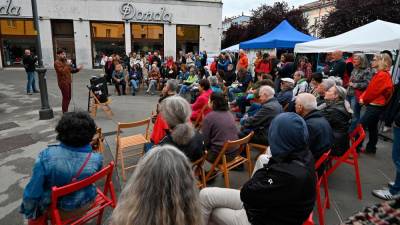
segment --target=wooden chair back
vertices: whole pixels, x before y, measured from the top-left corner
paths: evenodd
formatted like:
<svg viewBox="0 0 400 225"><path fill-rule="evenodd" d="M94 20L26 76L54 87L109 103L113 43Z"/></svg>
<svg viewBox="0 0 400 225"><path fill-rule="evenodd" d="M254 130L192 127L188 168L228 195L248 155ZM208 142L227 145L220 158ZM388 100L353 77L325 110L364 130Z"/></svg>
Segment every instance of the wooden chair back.
<svg viewBox="0 0 400 225"><path fill-rule="evenodd" d="M231 169L229 167L230 161L228 164L226 161L225 154L227 150L233 149L239 147L235 160L231 161L236 165L231 165L233 168L244 163L244 162L248 162L249 166L248 171L250 177L252 172L252 168L250 156L250 148L248 144L255 132L252 132L245 137L241 139L233 141L226 141L214 162L212 162L211 168L207 173L205 178L206 182L217 175L213 172L219 167L219 170L223 170L225 182L225 187L229 188L229 179L227 171ZM242 151L246 151L246 158L241 157ZM220 168L221 164L223 166Z"/></svg>
<svg viewBox="0 0 400 225"><path fill-rule="evenodd" d="M192 168L194 172L196 178L199 178L197 185L200 189L206 187L205 172L203 166L209 152L205 151L203 156L199 159L192 163Z"/></svg>
<svg viewBox="0 0 400 225"><path fill-rule="evenodd" d="M149 131L151 118L149 118L144 120L127 123L123 123L119 122L117 128L117 138L119 138L121 134L121 130L124 129L136 128L137 127L146 126L145 138L148 140L149 138Z"/></svg>

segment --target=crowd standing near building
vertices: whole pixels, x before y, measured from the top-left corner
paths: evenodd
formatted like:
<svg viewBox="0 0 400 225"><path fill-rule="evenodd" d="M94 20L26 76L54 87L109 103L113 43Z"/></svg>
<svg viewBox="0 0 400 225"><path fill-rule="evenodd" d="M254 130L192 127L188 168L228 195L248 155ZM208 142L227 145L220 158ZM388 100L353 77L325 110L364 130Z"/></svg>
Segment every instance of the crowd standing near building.
<svg viewBox="0 0 400 225"><path fill-rule="evenodd" d="M151 139L151 146L125 187L112 217L113 224L149 224L153 223L198 225L200 220L207 224L288 224L301 224L308 218L314 207L316 178L314 164L328 150L332 156L341 157L350 147L349 134L360 124L369 134L368 143L356 151L368 154L377 154L378 122L383 115L386 126L393 126L394 139L393 148L393 159L397 170L395 182L390 185L390 189L374 190L373 195L386 200L392 199L400 190L400 137L399 84L393 84L391 76L392 56L385 52L374 55L370 62L365 54L358 53L351 55L352 71L349 71L341 51L335 51L328 56L327 64L322 73L312 71L313 66L305 55L295 59L292 53L283 53L278 61L274 54L259 52L254 63L254 78L250 73L249 61L243 49L237 54L222 52L207 65L207 52L179 52L177 56L162 56L158 50L151 52L133 52L127 56L115 54L101 57L104 73L109 85L113 84L118 95L130 94L134 96L141 91L153 95L160 92ZM252 134L250 143L267 146L270 154L259 156L252 177L238 190L223 188L204 188L200 193L194 190L194 180L189 163L201 159L207 150L206 161L211 164L216 160L225 142L238 140ZM82 114L66 114L71 96L71 74L79 71L82 67L74 67L66 58L65 52L59 51L54 65L63 99L62 109L65 114L60 123L87 118ZM33 180L25 191L21 212L30 220L36 220L45 211L46 205L31 204L32 199L43 199L44 195L32 196ZM76 146L60 137L59 151L90 152L90 148L81 150L85 143ZM36 59L27 52L25 61L28 80L27 94L35 90L30 77L32 63ZM47 173L35 171L35 177L40 175L43 182L52 175L42 164L34 165ZM225 152L226 163L235 160L240 151L235 148ZM84 206L87 202L67 206L72 210ZM91 192L82 192L82 198L91 199ZM39 160L50 160L43 156L49 150L44 150ZM149 212L143 204L147 204L156 211ZM159 189L153 190L155 186L151 182L161 185ZM348 83L344 82L345 73L349 75ZM158 193L163 202L153 196ZM64 180L75 173L70 172ZM35 210L39 206L41 211Z"/></svg>

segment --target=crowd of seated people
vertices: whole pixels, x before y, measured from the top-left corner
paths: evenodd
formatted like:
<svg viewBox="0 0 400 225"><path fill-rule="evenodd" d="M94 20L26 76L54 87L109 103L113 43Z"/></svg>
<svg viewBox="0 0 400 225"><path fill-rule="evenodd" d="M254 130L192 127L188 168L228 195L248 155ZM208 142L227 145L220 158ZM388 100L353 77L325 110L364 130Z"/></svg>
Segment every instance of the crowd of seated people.
<svg viewBox="0 0 400 225"><path fill-rule="evenodd" d="M201 68L201 56L179 57L180 65L174 66L172 58L168 58L165 70L184 69L176 72L176 78L167 76L159 101L155 118L164 121L158 140L140 161L131 178L124 188L114 211L111 224L187 224L191 225L206 224L243 224L262 225L266 224L301 225L314 209L316 177L314 163L330 149L333 156L342 156L350 147L348 134L359 124L368 129L369 141L366 147L366 153L375 154L378 134L377 123L387 104L400 104L389 100L393 94L393 85L389 70L392 64L390 55L386 53L376 54L370 67L364 54L355 54L353 71L343 71L343 54L339 51L335 51L327 70L322 73L312 73L308 59L302 56L296 63L292 54L284 53L279 64L274 55L265 54L256 64L257 78L253 79L249 71L247 55L241 50L235 62L230 54L222 54L213 61L214 65L208 76ZM203 157L207 149L207 162L213 164L226 141L233 141L244 137L254 131L251 143L268 146L270 154L263 154L258 158L251 178L238 190L222 188L205 188L198 193L194 176L191 171L192 163ZM32 193L38 183L32 180L25 190L21 211L30 219L41 215L33 215L33 210L44 195ZM391 190L376 190L373 194L383 199L391 199L400 189L400 175ZM60 138L62 144L56 148L63 152L87 152L84 141L77 147ZM149 91L153 91L162 78L151 75L151 70L157 71L160 62L154 58L149 74ZM47 174L37 173L44 164L35 164L34 177L43 176L42 181L53 178ZM118 63L112 77L118 87L122 86ZM225 154L228 162L236 158L239 149L229 149ZM198 91L190 105L183 92L192 92L191 88ZM346 88L342 79L345 72L351 75ZM85 204L78 204L65 209L73 210ZM396 113L391 122L398 123L399 117ZM196 130L194 123L199 120L203 123ZM241 115L236 115L233 111L239 111ZM97 167L86 176L97 171Z"/></svg>

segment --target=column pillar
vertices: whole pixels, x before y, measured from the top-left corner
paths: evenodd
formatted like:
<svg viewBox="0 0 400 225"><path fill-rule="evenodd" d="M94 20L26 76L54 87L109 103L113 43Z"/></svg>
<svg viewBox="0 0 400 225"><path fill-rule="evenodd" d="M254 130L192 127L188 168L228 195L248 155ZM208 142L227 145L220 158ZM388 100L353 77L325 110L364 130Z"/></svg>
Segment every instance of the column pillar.
<svg viewBox="0 0 400 225"><path fill-rule="evenodd" d="M131 31L131 26L129 22L125 22L124 27L125 25L125 47L126 55L128 55L129 57L129 55L132 50L132 45L131 38L132 38Z"/></svg>
<svg viewBox="0 0 400 225"><path fill-rule="evenodd" d="M176 25L174 24L164 24L164 53L163 57L168 56L173 56L176 61Z"/></svg>
<svg viewBox="0 0 400 225"><path fill-rule="evenodd" d="M93 63L92 48L91 41L90 22L88 21L81 21L75 20L73 21L74 33L75 50L76 56L76 61L77 65L83 64L81 65L83 65L85 69L92 69L93 67Z"/></svg>
<svg viewBox="0 0 400 225"><path fill-rule="evenodd" d="M52 36L51 21L48 19L42 19L44 20L39 20L40 39L42 50L42 54L43 66L46 68L54 68L54 60L53 43Z"/></svg>

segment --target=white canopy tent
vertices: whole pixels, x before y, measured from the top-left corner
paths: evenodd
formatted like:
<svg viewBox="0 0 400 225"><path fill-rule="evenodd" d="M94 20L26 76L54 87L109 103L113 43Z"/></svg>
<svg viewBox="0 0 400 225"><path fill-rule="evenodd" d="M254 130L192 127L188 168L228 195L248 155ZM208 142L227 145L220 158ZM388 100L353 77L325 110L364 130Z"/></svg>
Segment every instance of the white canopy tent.
<svg viewBox="0 0 400 225"><path fill-rule="evenodd" d="M239 44L237 44L232 46L231 46L220 51L223 52L239 52Z"/></svg>
<svg viewBox="0 0 400 225"><path fill-rule="evenodd" d="M296 53L321 53L332 52L336 50L340 50L344 52L367 52L365 53L379 52L385 50L400 50L400 25L380 20L375 21L342 34L332 37L308 42L304 43L296 44L294 51ZM397 72L399 65L400 57L397 56L397 60L394 64L394 69L393 74L395 79L397 80L398 72Z"/></svg>
<svg viewBox="0 0 400 225"><path fill-rule="evenodd" d="M332 52L336 50L340 50L346 52L353 52L357 51L364 52L378 52L384 50L394 50L400 49L400 25L380 20L375 21L342 34L332 37L308 42L304 43L296 44L294 52L299 53L317 53Z"/></svg>

